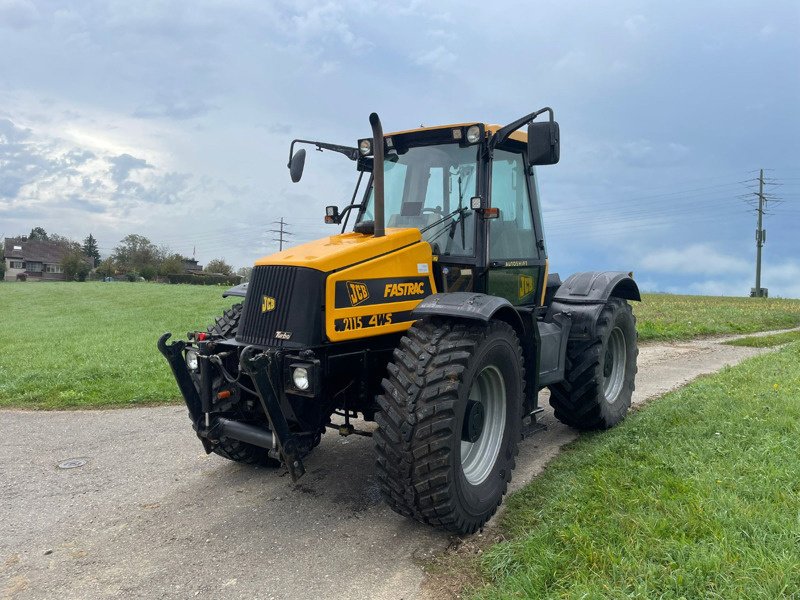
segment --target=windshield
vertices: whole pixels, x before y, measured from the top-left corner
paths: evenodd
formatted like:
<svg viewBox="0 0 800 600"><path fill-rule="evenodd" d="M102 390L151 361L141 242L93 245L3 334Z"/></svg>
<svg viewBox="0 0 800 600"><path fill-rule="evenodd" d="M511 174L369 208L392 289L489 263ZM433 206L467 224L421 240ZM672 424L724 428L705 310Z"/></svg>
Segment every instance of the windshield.
<svg viewBox="0 0 800 600"><path fill-rule="evenodd" d="M461 147L453 143L431 146L411 147L402 154L392 151L386 154L384 166L385 209L386 227L413 227L421 230L424 239L431 244L436 255L474 256L475 211L470 210L470 199L476 194L477 146ZM365 208L358 221L373 221L373 191L370 187Z"/></svg>

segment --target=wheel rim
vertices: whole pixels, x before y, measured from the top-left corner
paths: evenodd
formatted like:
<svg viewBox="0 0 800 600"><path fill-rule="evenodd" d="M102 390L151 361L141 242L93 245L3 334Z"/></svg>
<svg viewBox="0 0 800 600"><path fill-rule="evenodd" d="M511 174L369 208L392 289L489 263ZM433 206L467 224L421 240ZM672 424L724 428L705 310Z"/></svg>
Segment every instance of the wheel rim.
<svg viewBox="0 0 800 600"><path fill-rule="evenodd" d="M623 387L627 356L625 338L621 329L617 327L612 330L607 344L604 365L604 394L608 402L613 404L616 400Z"/></svg>
<svg viewBox="0 0 800 600"><path fill-rule="evenodd" d="M495 464L501 448L506 420L506 390L503 377L497 367L490 365L484 368L474 380L469 392L469 400L483 404L483 427L479 437L473 443L462 440L460 446L462 470L467 481L473 485L478 485L486 480Z"/></svg>

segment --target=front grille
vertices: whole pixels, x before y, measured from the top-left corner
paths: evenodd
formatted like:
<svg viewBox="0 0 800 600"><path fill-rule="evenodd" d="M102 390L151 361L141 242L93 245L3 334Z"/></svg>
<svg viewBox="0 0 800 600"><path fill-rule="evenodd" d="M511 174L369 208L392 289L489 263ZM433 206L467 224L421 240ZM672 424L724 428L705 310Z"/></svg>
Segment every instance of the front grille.
<svg viewBox="0 0 800 600"><path fill-rule="evenodd" d="M254 267L248 288L241 321L236 339L241 343L263 346L296 348L320 343L322 338L323 300L325 277L322 272L302 267L269 265ZM275 338L278 331L290 334L289 340Z"/></svg>

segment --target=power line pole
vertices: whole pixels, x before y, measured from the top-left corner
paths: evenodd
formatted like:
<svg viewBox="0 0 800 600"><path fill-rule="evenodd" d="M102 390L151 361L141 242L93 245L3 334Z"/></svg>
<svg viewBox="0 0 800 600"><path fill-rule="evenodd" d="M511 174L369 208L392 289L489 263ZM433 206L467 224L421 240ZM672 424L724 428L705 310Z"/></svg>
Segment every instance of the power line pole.
<svg viewBox="0 0 800 600"><path fill-rule="evenodd" d="M755 287L751 288L750 297L768 297L768 289L761 286L762 262L763 247L766 242L766 230L764 226L764 217L773 205L779 205L784 201L769 190L775 187L779 187L783 184L774 178L765 177L765 171L771 171L763 168L758 171L758 178L750 179L740 182L753 191L747 193L742 196L754 210L757 216L757 227L755 232L756 250L756 264ZM756 182L758 191L754 191Z"/></svg>
<svg viewBox="0 0 800 600"><path fill-rule="evenodd" d="M762 248L766 239L766 233L763 227L764 197L764 171L760 168L759 181L758 203L757 216L756 245L757 254L756 255L756 272L755 287L750 296L761 297L765 295L761 287L761 274Z"/></svg>
<svg viewBox="0 0 800 600"><path fill-rule="evenodd" d="M272 240L279 243L279 250L283 249L284 240L285 241L289 242L283 238L293 235L285 229L289 224L285 222L283 217L281 217L280 221L273 221L273 224L279 225L279 229L272 229L268 231L276 233L278 234L277 240L274 236Z"/></svg>

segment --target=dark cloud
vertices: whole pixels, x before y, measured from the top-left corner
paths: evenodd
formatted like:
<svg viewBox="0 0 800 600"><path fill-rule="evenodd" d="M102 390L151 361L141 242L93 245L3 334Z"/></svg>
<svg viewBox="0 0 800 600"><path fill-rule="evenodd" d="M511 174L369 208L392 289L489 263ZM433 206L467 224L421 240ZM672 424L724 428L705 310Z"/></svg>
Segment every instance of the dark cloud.
<svg viewBox="0 0 800 600"><path fill-rule="evenodd" d="M107 210L107 206L84 197L76 193L68 195L65 203L78 210L97 214L105 212Z"/></svg>
<svg viewBox="0 0 800 600"><path fill-rule="evenodd" d="M107 159L112 165L111 171L111 176L114 181L121 186L125 183L133 170L148 169L153 169L152 165L148 164L146 160L134 157L128 154L124 154Z"/></svg>
<svg viewBox="0 0 800 600"><path fill-rule="evenodd" d="M31 129L17 127L10 119L0 119L0 144L6 145L9 144L23 141L31 136Z"/></svg>
<svg viewBox="0 0 800 600"><path fill-rule="evenodd" d="M0 5L0 27L5 27L16 30L22 30L27 29L34 25L39 19L40 15L35 5L28 0L4 0Z"/></svg>

